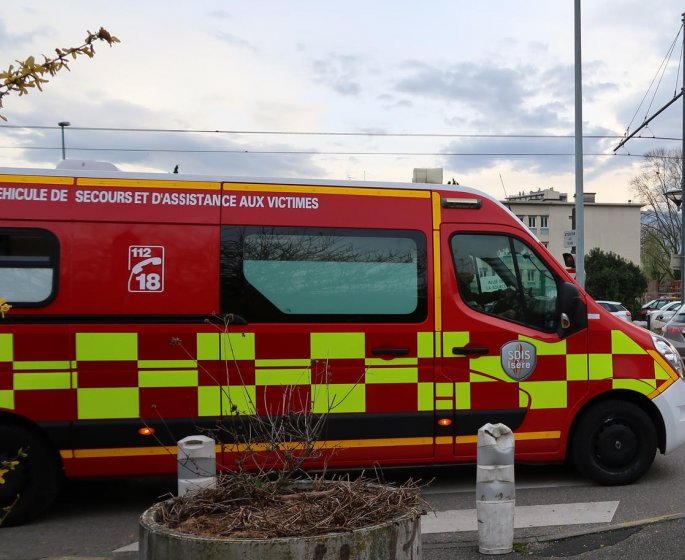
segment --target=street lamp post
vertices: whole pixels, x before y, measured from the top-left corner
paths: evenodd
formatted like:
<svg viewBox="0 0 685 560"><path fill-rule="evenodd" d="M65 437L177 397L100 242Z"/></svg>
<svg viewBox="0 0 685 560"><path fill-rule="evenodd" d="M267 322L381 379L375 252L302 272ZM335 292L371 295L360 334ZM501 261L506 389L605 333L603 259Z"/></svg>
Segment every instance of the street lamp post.
<svg viewBox="0 0 685 560"><path fill-rule="evenodd" d="M70 126L70 122L64 121L62 121L57 124L59 125L61 129L61 142L62 156L62 160L66 160L65 145L65 140L64 131L65 127L66 127Z"/></svg>
<svg viewBox="0 0 685 560"><path fill-rule="evenodd" d="M681 92L683 99L682 130L683 134L682 138L681 153L681 176L680 203L675 202L679 208L685 199L685 73L682 79L682 85ZM685 219L684 221L685 213L681 207L681 227L680 258L680 279L681 283L680 298L680 302L685 302ZM683 61L685 61L685 32L683 35ZM685 13L681 14L683 26L685 24Z"/></svg>
<svg viewBox="0 0 685 560"><path fill-rule="evenodd" d="M681 212L680 245L678 256L680 275L680 301L685 301L685 229L685 223L683 223L683 213ZM682 182L682 188L669 190L664 193L667 199L675 204L676 208L680 210L685 194L685 182Z"/></svg>

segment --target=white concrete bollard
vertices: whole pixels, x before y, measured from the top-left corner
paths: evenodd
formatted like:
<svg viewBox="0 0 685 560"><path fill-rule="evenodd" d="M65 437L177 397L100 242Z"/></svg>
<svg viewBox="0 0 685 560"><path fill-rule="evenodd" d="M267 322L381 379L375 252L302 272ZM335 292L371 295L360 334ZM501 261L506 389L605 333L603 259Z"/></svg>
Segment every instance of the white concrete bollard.
<svg viewBox="0 0 685 560"><path fill-rule="evenodd" d="M514 462L514 433L504 424L487 424L481 427L478 432L476 501L479 538L479 552L485 554L506 554L513 550L514 517L515 505Z"/></svg>
<svg viewBox="0 0 685 560"><path fill-rule="evenodd" d="M189 436L177 442L178 450L177 456L178 470L178 497L189 491L216 486L216 453L214 440L206 436L198 435L196 436Z"/></svg>

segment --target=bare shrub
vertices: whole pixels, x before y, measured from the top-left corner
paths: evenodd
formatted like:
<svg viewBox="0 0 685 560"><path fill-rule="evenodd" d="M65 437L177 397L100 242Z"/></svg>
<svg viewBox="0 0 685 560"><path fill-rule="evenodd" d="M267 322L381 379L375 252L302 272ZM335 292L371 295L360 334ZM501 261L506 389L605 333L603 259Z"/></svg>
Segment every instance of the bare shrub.
<svg viewBox="0 0 685 560"><path fill-rule="evenodd" d="M318 535L327 533L348 531L371 526L406 515L418 516L425 512L427 505L421 496L420 487L412 480L400 486L392 486L361 477L353 480L342 478L326 480L321 477L296 481L284 486L259 474L239 472L228 472L221 475L215 488L205 489L163 502L157 519L170 528L181 532L214 537L249 538L262 539L269 538Z"/></svg>
<svg viewBox="0 0 685 560"><path fill-rule="evenodd" d="M224 380L215 380L228 404L229 416L208 434L222 442L233 458L232 469L220 473L215 488L207 488L165 501L160 506L157 521L176 531L206 536L241 538L267 538L317 535L332 532L342 532L371 526L406 515L419 516L428 508L417 483L411 480L399 486L383 484L363 476L355 479L339 477L326 479L327 459L337 450L321 438L327 418L346 398L331 398L327 386L319 395L302 393L302 385L282 386L280 400L275 406L262 403L266 414L257 414L258 406L245 388L239 399L224 387L245 387L238 361L224 360ZM229 327L242 319L227 314L218 325L222 355L234 355L231 338L242 334L229 332ZM330 380L327 362L312 362L312 368L324 368L316 372L319 378ZM319 465L323 474L311 478L302 470L311 463ZM192 358L180 339L173 339L172 344L179 346ZM316 399L324 399L316 409L324 412L315 414L313 410Z"/></svg>

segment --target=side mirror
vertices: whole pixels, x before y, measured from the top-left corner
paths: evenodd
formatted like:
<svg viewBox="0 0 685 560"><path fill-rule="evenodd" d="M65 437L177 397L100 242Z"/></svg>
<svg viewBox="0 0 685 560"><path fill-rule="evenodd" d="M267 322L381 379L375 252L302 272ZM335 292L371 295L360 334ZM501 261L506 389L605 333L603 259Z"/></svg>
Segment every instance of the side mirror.
<svg viewBox="0 0 685 560"><path fill-rule="evenodd" d="M557 315L559 319L557 333L562 339L587 327L587 308L576 285L569 282L563 282L559 288L557 303Z"/></svg>
<svg viewBox="0 0 685 560"><path fill-rule="evenodd" d="M563 259L565 267L568 273L575 276L576 270L575 256L571 253L563 253Z"/></svg>

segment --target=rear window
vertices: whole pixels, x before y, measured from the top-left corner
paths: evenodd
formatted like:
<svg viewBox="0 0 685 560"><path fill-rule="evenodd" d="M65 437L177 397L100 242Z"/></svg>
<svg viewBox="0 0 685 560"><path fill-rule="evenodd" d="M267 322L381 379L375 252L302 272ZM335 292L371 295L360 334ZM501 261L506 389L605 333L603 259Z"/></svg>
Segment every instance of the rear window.
<svg viewBox="0 0 685 560"><path fill-rule="evenodd" d="M48 303L56 294L58 273L59 245L56 237L46 230L23 228L0 228L0 297L15 306L22 307L40 306Z"/></svg>

